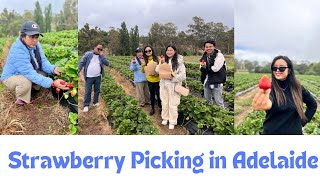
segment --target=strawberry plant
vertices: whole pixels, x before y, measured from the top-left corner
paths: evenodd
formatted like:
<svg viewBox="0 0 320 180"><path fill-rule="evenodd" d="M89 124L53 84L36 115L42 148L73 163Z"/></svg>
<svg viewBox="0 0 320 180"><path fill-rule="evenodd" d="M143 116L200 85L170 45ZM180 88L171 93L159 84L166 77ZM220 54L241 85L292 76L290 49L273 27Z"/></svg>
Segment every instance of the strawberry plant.
<svg viewBox="0 0 320 180"><path fill-rule="evenodd" d="M69 112L69 117L68 115L70 123L69 126L69 130L71 134L75 135L79 133L78 126L78 114L76 113Z"/></svg>
<svg viewBox="0 0 320 180"><path fill-rule="evenodd" d="M64 31L47 33L46 32L44 37L40 39L44 52L46 56L50 63L55 65L61 73L61 76L54 76L53 79L61 79L65 81L65 85L70 88L67 90L63 90L56 88L55 92L62 97L57 96L61 101L61 98L65 98L69 105L70 110L74 111L69 113L69 129L71 134L78 134L78 129L76 121L77 119L77 114L73 112L77 111L78 103L78 97L77 93L78 83L78 74L77 70L78 66L78 56L77 52L78 42L78 30L68 30Z"/></svg>

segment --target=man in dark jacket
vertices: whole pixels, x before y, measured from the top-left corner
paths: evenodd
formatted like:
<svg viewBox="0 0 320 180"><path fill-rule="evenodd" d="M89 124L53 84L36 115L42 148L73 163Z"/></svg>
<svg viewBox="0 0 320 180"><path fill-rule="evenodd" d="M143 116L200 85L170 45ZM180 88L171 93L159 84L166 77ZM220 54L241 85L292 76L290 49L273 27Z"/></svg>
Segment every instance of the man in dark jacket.
<svg viewBox="0 0 320 180"><path fill-rule="evenodd" d="M206 100L210 103L216 102L215 103L223 108L224 108L223 91L223 85L226 81L226 70L225 59L223 55L220 51L220 50L215 49L215 43L213 40L209 40L204 43L205 52L200 61L200 69L202 73L201 78L203 82L204 86L204 96ZM213 100L214 97L214 101Z"/></svg>
<svg viewBox="0 0 320 180"><path fill-rule="evenodd" d="M104 70L103 65L107 66L109 65L109 61L105 58L103 50L103 46L99 43L100 44L96 44L96 45L92 51L89 51L84 54L81 59L78 66L78 73L80 72L83 67L84 67L84 78L86 82L85 93L84 108L83 112L88 112L91 99L92 85L94 85L94 97L93 106L95 107L99 105L98 102L99 98L101 79L101 75L103 78L104 74Z"/></svg>

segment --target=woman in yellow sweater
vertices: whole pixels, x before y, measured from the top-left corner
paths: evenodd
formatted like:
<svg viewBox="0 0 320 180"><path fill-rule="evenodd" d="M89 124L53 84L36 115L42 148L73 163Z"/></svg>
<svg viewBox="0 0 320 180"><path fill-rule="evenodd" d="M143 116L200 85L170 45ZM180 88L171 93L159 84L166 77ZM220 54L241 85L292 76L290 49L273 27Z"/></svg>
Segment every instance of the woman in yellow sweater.
<svg viewBox="0 0 320 180"><path fill-rule="evenodd" d="M146 74L146 78L148 82L149 91L150 91L151 108L150 115L153 115L155 112L155 108L154 110L155 104L155 99L157 95L157 100L160 113L162 109L160 96L159 85L160 79L158 73L155 72L156 65L159 64L159 59L156 55L152 47L151 46L147 46L145 47L144 48L144 53L143 51L144 60L141 61L141 71Z"/></svg>

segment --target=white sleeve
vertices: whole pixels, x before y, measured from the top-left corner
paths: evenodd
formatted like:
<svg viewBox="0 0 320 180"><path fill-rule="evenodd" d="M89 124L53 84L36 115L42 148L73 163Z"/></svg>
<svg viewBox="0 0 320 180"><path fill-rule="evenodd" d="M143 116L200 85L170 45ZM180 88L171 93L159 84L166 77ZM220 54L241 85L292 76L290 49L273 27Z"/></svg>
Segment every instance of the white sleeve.
<svg viewBox="0 0 320 180"><path fill-rule="evenodd" d="M215 61L214 64L211 68L213 72L217 72L221 69L225 62L225 59L222 53L218 53L216 59L215 57Z"/></svg>

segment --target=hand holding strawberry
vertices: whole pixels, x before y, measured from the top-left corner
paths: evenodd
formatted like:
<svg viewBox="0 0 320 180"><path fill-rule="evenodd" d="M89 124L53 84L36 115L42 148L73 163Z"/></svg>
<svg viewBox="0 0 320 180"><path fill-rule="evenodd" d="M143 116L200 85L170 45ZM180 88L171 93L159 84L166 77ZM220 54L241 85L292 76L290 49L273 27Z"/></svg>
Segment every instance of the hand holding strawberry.
<svg viewBox="0 0 320 180"><path fill-rule="evenodd" d="M145 64L145 62L144 58L142 58L140 59L141 63L141 64Z"/></svg>
<svg viewBox="0 0 320 180"><path fill-rule="evenodd" d="M162 63L166 62L165 61L165 58L162 54L160 57Z"/></svg>
<svg viewBox="0 0 320 180"><path fill-rule="evenodd" d="M58 88L63 90L67 90L71 88L67 87L67 86L63 80L59 79L55 80L54 80L52 84L54 86L52 87Z"/></svg>
<svg viewBox="0 0 320 180"><path fill-rule="evenodd" d="M68 82L67 84L66 82L66 87L68 87L70 89L74 88L73 87L72 83Z"/></svg>
<svg viewBox="0 0 320 180"><path fill-rule="evenodd" d="M268 76L266 75L262 76L262 77L259 82L259 85L258 85L260 89L262 89L266 90L271 88L271 81L270 81Z"/></svg>
<svg viewBox="0 0 320 180"><path fill-rule="evenodd" d="M201 64L202 67L205 67L206 65L206 63L204 59L202 59Z"/></svg>
<svg viewBox="0 0 320 180"><path fill-rule="evenodd" d="M264 76L260 79L258 87L259 85L259 89L260 87L259 91L255 96L253 99L252 104L253 108L256 110L267 110L271 109L272 105L272 103L269 97L270 96L271 88L271 83L268 77L269 76Z"/></svg>

